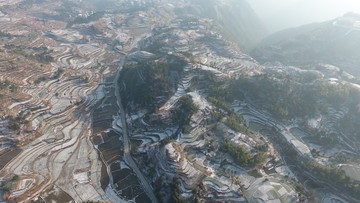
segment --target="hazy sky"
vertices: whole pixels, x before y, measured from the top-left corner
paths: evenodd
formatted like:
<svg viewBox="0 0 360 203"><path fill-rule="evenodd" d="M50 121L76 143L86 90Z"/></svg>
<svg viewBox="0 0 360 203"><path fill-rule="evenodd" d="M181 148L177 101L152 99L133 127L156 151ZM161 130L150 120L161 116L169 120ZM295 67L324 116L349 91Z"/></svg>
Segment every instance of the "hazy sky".
<svg viewBox="0 0 360 203"><path fill-rule="evenodd" d="M320 22L333 19L346 13L350 11L360 13L360 0L247 0L251 5L262 21L263 21L270 31L277 31L284 28L297 26L314 22Z"/></svg>

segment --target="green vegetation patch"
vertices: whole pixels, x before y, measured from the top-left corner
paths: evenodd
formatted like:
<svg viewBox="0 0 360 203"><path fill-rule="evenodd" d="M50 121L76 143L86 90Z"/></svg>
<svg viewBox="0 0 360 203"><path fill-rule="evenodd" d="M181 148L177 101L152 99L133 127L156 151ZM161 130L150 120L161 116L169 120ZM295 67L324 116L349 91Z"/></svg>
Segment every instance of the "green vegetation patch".
<svg viewBox="0 0 360 203"><path fill-rule="evenodd" d="M54 80L60 78L61 74L63 73L63 69L59 69L61 68L57 69L57 71L55 71L53 75L49 77L41 77L35 80L34 82L35 84L39 84L41 82L49 80Z"/></svg>
<svg viewBox="0 0 360 203"><path fill-rule="evenodd" d="M321 165L314 161L309 162L309 167L312 172L317 175L317 177L321 179L326 181L330 181L332 184L336 184L338 188L342 188L345 192L346 191L354 197L359 198L360 198L360 184L346 175L345 171L334 167Z"/></svg>
<svg viewBox="0 0 360 203"><path fill-rule="evenodd" d="M262 176L261 172L260 174L258 170L250 170L252 171L248 172L249 175L254 177L257 178L261 178Z"/></svg>
<svg viewBox="0 0 360 203"><path fill-rule="evenodd" d="M241 98L241 96L245 95L259 106L269 111L270 113L279 118L292 118L297 117L312 116L319 112L326 112L327 108L331 106L336 108L343 104L350 95L353 89L350 85L342 84L333 85L326 81L313 81L313 83L305 83L304 81L312 80L307 78L305 79L298 79L295 77L279 74L274 75L263 75L251 77L242 77L231 84L232 94L237 98Z"/></svg>
<svg viewBox="0 0 360 203"><path fill-rule="evenodd" d="M236 164L240 165L241 166L250 166L251 159L251 155L249 151L242 146L235 144L229 141L224 141L220 149L221 150L225 152L228 152L234 159Z"/></svg>
<svg viewBox="0 0 360 203"><path fill-rule="evenodd" d="M119 79L120 91L122 98L123 105L127 108L136 107L142 107L153 111L164 103L169 96L176 90L176 86L179 76L182 72L186 62L182 59L175 56L166 56L156 61L148 61L136 63L126 64L121 71L121 74Z"/></svg>
<svg viewBox="0 0 360 203"><path fill-rule="evenodd" d="M175 108L171 111L172 117L172 119L176 122L180 123L180 125L188 124L192 116L193 115L198 112L199 108L197 105L195 105L190 95L184 95L178 100L176 108Z"/></svg>
<svg viewBox="0 0 360 203"><path fill-rule="evenodd" d="M11 44L7 44L3 47L5 48L14 54L19 55L25 57L34 59L42 63L49 63L54 61L54 58L51 56L52 50L50 50L46 47L32 47L18 46Z"/></svg>
<svg viewBox="0 0 360 203"><path fill-rule="evenodd" d="M169 96L170 88L170 75L169 70L170 68L168 64L159 62L143 62L145 63L131 64L127 65L122 69L120 78L119 80L121 88L121 93L123 100L124 106L128 106L127 104L131 103L145 107L154 108L159 105L159 97L165 96Z"/></svg>
<svg viewBox="0 0 360 203"><path fill-rule="evenodd" d="M250 132L247 127L242 124L243 120L243 118L240 114L236 113L234 113L229 116L226 121L226 125L230 127L233 130L237 132L240 132L244 134L250 134Z"/></svg>
<svg viewBox="0 0 360 203"><path fill-rule="evenodd" d="M248 167L252 167L261 165L265 160L266 160L267 156L266 152L260 151L254 156L252 158L250 151L249 151L241 145L235 144L230 141L227 140L222 143L220 150L229 153L234 159L236 164L241 166Z"/></svg>
<svg viewBox="0 0 360 203"><path fill-rule="evenodd" d="M77 16L79 17L77 17L72 21L68 23L67 27L70 27L75 24L83 24L90 23L90 22L99 20L100 18L104 16L105 12L106 11L99 11L101 12L96 12L86 17Z"/></svg>

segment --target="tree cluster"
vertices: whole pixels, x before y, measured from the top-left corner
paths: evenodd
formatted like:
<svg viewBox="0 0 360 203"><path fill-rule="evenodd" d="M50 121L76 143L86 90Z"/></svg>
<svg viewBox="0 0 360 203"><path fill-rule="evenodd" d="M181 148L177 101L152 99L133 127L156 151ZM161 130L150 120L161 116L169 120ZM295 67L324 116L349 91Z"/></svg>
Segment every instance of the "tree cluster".
<svg viewBox="0 0 360 203"><path fill-rule="evenodd" d="M250 152L242 146L240 145L235 144L227 140L222 143L220 150L229 153L234 159L236 164L240 166L249 167L257 166L263 163L267 157L267 156L266 152L257 152L257 154L253 157L252 157Z"/></svg>
<svg viewBox="0 0 360 203"><path fill-rule="evenodd" d="M173 120L181 125L188 124L192 116L193 115L198 112L199 108L197 105L195 105L193 101L191 96L187 95L183 95L178 101L176 106L171 112Z"/></svg>

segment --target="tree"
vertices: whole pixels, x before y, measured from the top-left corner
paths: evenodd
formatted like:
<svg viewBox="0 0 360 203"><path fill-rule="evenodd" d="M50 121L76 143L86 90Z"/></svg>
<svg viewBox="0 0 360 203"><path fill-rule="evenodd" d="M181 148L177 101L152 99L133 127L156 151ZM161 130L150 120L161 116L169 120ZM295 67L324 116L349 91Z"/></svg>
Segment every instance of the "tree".
<svg viewBox="0 0 360 203"><path fill-rule="evenodd" d="M197 113L199 109L199 107L193 103L192 97L189 95L185 95L180 98L177 103L177 107L175 108L171 111L172 117L174 121L180 123L180 125L182 125L187 124L190 120L193 114Z"/></svg>
<svg viewBox="0 0 360 203"><path fill-rule="evenodd" d="M239 145L234 144L231 142L227 140L222 143L221 150L229 153L234 159L236 164L237 164L241 166L249 166L251 157L250 152L243 147Z"/></svg>

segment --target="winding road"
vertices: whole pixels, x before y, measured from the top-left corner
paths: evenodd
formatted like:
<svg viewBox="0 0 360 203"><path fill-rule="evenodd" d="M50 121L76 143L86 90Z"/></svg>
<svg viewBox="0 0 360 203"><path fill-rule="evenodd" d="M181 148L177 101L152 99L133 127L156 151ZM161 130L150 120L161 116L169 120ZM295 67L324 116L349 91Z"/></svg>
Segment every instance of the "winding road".
<svg viewBox="0 0 360 203"><path fill-rule="evenodd" d="M130 154L130 142L128 130L127 131L126 115L122 105L118 81L120 76L121 68L120 69L117 72L114 81L115 91L115 95L117 99L117 103L120 113L122 124L122 129L124 148L124 158L125 162L129 165L136 174L145 192L150 199L153 203L158 203L158 201L156 197L153 192L153 190L151 186L140 170ZM121 62L121 66L122 68L123 62L124 64L124 59L123 58Z"/></svg>

